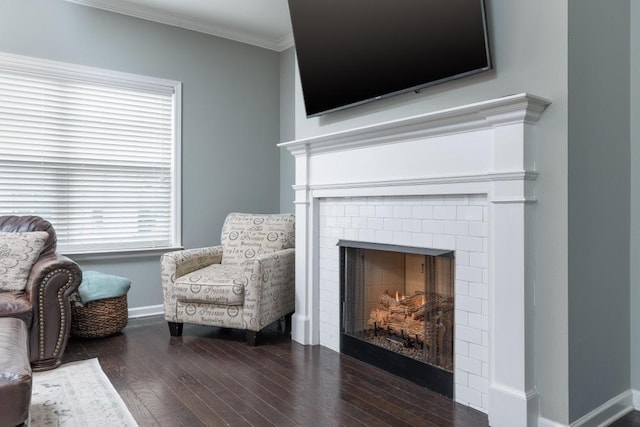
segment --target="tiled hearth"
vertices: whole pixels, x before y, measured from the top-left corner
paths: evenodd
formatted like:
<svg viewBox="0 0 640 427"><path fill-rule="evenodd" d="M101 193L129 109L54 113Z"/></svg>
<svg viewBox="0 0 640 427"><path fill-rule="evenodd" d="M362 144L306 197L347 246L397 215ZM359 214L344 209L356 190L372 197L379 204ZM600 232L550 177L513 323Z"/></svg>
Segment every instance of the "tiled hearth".
<svg viewBox="0 0 640 427"><path fill-rule="evenodd" d="M533 211L535 203L535 124L550 101L526 94L520 94L394 121L280 144L296 157L296 311L293 321L293 339L303 344L320 344L339 351L339 282L338 239L455 250L455 287L454 400L487 411L492 426L520 426L537 425L538 397L533 381L533 293L532 244L534 232Z"/></svg>

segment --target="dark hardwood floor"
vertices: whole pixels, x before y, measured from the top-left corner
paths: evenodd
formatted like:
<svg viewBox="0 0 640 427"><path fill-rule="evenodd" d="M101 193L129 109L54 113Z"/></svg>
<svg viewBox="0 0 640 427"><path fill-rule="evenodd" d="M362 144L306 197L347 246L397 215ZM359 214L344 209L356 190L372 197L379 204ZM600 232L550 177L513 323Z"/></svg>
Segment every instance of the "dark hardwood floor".
<svg viewBox="0 0 640 427"><path fill-rule="evenodd" d="M475 427L488 425L486 415L371 366L319 346L302 346L281 335L274 327L261 334L258 347L248 347L244 341L244 333L235 330L227 331L218 328L185 325L183 336L171 338L165 321L160 317L131 320L122 333L111 337L95 339L71 339L64 356L65 362L97 357L103 369L141 426L319 426L438 426Z"/></svg>
<svg viewBox="0 0 640 427"><path fill-rule="evenodd" d="M97 357L103 369L127 405L140 426L310 426L430 426L481 427L489 425L486 415L376 368L319 346L302 346L283 336L273 327L260 335L259 346L250 347L245 344L243 332L185 324L183 336L171 338L165 321L160 316L131 320L122 333L111 337L95 339L70 339L64 358L64 363ZM640 415L635 411L613 425L617 427L640 426Z"/></svg>

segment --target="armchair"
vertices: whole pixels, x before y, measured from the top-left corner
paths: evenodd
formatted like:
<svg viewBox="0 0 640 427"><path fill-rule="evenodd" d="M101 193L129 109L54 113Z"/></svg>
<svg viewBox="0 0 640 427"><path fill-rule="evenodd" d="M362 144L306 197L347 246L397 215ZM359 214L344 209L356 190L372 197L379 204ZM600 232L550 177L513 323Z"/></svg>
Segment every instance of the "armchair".
<svg viewBox="0 0 640 427"><path fill-rule="evenodd" d="M59 365L69 337L71 314L69 297L79 287L82 277L81 268L73 261L56 253L56 233L51 223L37 216L0 216L0 233L5 234L5 238L10 237L13 232L17 234L40 231L45 233L28 233L43 236L39 242L41 248L39 254L34 254L33 264L26 267L15 262L9 258L12 254L12 249L9 244L0 242L0 262L0 275L6 280L0 281L5 285L0 291L0 317L14 317L22 319L25 323L29 332L29 359L34 371L54 368ZM26 286L14 282L14 278L21 275L26 276ZM19 250L15 248L13 256ZM27 243L25 247L31 249ZM21 272L15 271L22 268Z"/></svg>
<svg viewBox="0 0 640 427"><path fill-rule="evenodd" d="M288 330L295 304L294 268L295 248L294 230L295 220L293 214L254 214L232 213L226 217L221 234L221 246L182 250L163 254L161 258L161 276L165 316L172 336L182 335L183 324L187 323L245 330L248 345L255 345L258 332L285 315Z"/></svg>

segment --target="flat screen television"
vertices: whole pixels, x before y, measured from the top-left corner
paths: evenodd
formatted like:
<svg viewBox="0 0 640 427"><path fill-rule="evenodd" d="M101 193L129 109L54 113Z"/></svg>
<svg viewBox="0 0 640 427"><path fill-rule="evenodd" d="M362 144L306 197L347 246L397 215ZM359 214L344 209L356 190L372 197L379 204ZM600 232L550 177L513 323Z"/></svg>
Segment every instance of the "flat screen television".
<svg viewBox="0 0 640 427"><path fill-rule="evenodd" d="M297 57L307 116L312 117L402 93L419 90L426 87L492 69L484 0L288 0Z"/></svg>

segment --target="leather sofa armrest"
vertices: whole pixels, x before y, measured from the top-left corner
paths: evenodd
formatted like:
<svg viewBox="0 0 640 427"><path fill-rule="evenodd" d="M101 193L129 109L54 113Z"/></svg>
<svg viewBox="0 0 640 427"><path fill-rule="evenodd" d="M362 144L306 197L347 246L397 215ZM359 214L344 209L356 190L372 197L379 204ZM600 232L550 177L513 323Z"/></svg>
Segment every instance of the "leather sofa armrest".
<svg viewBox="0 0 640 427"><path fill-rule="evenodd" d="M30 359L35 369L39 367L50 367L59 363L59 358L64 350L70 333L71 310L69 297L80 285L82 278L82 272L77 263L64 256L54 253L41 258L33 266L27 282L25 292L33 306L33 321L30 334Z"/></svg>
<svg viewBox="0 0 640 427"><path fill-rule="evenodd" d="M243 273L243 282L245 286L245 300L243 313L247 329L257 331L295 310L295 247L259 256L245 265Z"/></svg>

